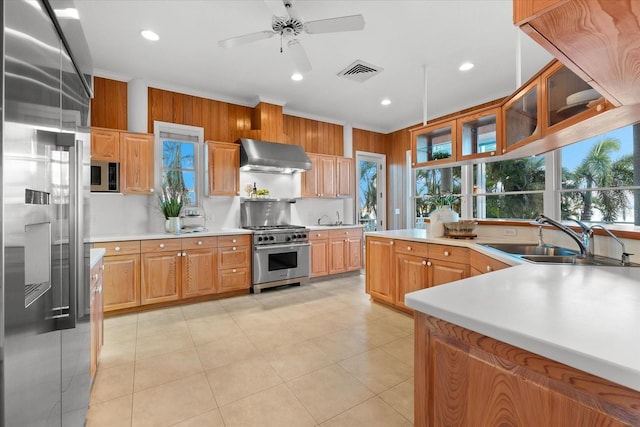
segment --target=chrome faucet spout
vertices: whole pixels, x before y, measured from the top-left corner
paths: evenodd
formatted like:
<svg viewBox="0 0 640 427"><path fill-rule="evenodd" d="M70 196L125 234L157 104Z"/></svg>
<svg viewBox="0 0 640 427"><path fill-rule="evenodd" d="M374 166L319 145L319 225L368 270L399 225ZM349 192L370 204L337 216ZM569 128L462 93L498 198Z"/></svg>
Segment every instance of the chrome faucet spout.
<svg viewBox="0 0 640 427"><path fill-rule="evenodd" d="M323 218L325 218L329 219L329 216L325 214L322 215L322 216L318 218L317 223L319 225L320 225Z"/></svg>
<svg viewBox="0 0 640 427"><path fill-rule="evenodd" d="M590 229L591 235L593 235L593 229L595 228L599 228L603 230L618 243L621 245L622 250L621 263L622 265L626 265L629 261L629 255L633 255L626 252L625 245L622 241L609 230L603 226L599 224L594 224Z"/></svg>
<svg viewBox="0 0 640 427"><path fill-rule="evenodd" d="M558 229L566 234L574 240L577 244L583 257L587 255L587 246L583 242L582 236L579 235L572 230L568 227L542 214L540 214L536 219L537 224L548 224Z"/></svg>
<svg viewBox="0 0 640 427"><path fill-rule="evenodd" d="M341 225L342 224L340 220L340 216L339 211L336 211L336 216L337 218L336 223L337 225Z"/></svg>

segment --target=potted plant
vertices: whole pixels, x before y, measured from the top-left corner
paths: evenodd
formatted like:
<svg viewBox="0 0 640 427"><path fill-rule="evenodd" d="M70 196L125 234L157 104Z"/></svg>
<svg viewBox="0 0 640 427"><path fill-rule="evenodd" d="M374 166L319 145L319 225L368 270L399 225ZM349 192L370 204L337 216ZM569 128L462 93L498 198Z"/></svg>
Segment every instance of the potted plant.
<svg viewBox="0 0 640 427"><path fill-rule="evenodd" d="M179 216L183 206L189 203L188 190L180 179L172 179L171 175L167 175L165 178L163 187L159 195L159 206L161 211L165 217L166 222L165 225L166 231L173 233L179 233L181 229L180 219Z"/></svg>

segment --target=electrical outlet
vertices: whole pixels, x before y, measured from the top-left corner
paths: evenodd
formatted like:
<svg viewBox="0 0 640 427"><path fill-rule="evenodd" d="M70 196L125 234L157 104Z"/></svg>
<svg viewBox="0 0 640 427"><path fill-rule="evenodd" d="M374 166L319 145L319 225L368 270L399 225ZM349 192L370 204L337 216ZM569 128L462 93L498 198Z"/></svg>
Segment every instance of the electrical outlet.
<svg viewBox="0 0 640 427"><path fill-rule="evenodd" d="M399 208L395 208L395 215L400 215L400 210Z"/></svg>
<svg viewBox="0 0 640 427"><path fill-rule="evenodd" d="M514 237L512 236L517 236L517 230L514 228L503 228L503 232L504 236L509 236Z"/></svg>

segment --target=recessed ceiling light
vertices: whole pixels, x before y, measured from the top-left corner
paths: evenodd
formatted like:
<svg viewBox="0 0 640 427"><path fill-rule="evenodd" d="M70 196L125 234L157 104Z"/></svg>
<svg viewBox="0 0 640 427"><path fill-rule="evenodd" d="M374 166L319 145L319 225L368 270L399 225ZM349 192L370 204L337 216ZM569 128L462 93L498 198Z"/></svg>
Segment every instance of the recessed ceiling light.
<svg viewBox="0 0 640 427"><path fill-rule="evenodd" d="M151 41L155 41L159 40L159 35L153 31L151 30L141 30L140 33L144 38Z"/></svg>
<svg viewBox="0 0 640 427"><path fill-rule="evenodd" d="M459 70L462 71L467 71L473 68L474 66L474 64L470 62L465 62L459 66Z"/></svg>
<svg viewBox="0 0 640 427"><path fill-rule="evenodd" d="M74 19L78 20L79 18L79 14L77 9L73 8L66 8L64 9L55 9L54 11L56 16L61 19Z"/></svg>
<svg viewBox="0 0 640 427"><path fill-rule="evenodd" d="M391 103L390 99L386 98L381 101L381 105L386 106L391 104Z"/></svg>
<svg viewBox="0 0 640 427"><path fill-rule="evenodd" d="M295 81L299 81L303 80L303 75L299 73L295 73L291 75L291 79Z"/></svg>

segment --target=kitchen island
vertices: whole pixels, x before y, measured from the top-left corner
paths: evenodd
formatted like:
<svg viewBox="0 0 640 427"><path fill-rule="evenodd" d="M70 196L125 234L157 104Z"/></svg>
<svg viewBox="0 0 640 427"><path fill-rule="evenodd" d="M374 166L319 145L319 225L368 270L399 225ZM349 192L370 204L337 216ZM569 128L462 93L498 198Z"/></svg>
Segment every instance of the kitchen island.
<svg viewBox="0 0 640 427"><path fill-rule="evenodd" d="M415 426L457 425L490 426L501 425L561 426L576 425L640 425L640 285L640 270L632 267L597 267L522 263L513 267L406 294L405 304L415 310ZM400 230L394 234L398 239L420 241L416 231ZM458 244L489 254L493 252L469 241ZM384 232L389 238L395 232ZM428 239L423 240L433 242L443 239Z"/></svg>

